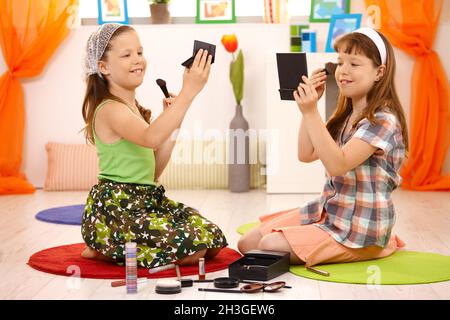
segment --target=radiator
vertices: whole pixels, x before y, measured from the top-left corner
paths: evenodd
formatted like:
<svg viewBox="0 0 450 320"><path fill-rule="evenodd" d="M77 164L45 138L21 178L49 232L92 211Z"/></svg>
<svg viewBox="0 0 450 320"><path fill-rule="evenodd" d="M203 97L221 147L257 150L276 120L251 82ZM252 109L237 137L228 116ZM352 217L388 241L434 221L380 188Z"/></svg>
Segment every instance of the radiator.
<svg viewBox="0 0 450 320"><path fill-rule="evenodd" d="M174 148L171 159L158 181L168 189L228 189L228 167L227 163L228 155L228 143L224 140L214 139L216 140L178 140ZM250 169L251 175L250 187L253 189L260 189L265 188L266 181L265 170L265 154L264 145L255 139L250 139Z"/></svg>

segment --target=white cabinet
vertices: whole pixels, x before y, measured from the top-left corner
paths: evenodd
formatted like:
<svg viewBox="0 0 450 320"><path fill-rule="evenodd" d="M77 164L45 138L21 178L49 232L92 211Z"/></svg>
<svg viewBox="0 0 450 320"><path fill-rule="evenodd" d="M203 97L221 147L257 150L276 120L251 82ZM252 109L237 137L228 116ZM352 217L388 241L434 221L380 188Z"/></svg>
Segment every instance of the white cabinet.
<svg viewBox="0 0 450 320"><path fill-rule="evenodd" d="M303 163L298 160L297 153L298 132L301 121L301 114L295 101L281 101L278 92L279 86L276 61L276 55L269 55L266 60L267 80L266 78L267 96L266 112L268 133L267 138L266 160L267 168L267 193L321 193L325 180L325 172L322 163L318 160L312 163ZM337 53L308 53L307 56L309 75L314 69L323 68L326 62L335 62L337 58ZM318 104L319 112L325 120L325 97L321 97Z"/></svg>

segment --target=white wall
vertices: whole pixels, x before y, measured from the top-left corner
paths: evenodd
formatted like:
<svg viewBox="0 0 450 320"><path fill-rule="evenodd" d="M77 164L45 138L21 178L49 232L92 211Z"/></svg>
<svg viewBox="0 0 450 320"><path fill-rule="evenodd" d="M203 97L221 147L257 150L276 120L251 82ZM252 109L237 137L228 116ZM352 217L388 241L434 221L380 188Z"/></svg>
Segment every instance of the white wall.
<svg viewBox="0 0 450 320"><path fill-rule="evenodd" d="M243 103L245 114L252 128L263 129L266 125L265 105L266 101L266 90L275 90L279 88L266 88L266 72L265 68L266 56L278 52L289 52L289 25L248 24L234 24L231 25L134 25L141 38L149 64L144 84L138 89L138 98L143 105L151 106L155 116L162 111L161 102L162 95L155 83L156 78L166 79L170 91L176 92L180 89L183 69L179 64L191 54L193 39L203 40L217 44L216 59L209 82L194 102L185 120L183 127L194 133L197 129L226 129L234 113L234 98L228 76L231 56L222 47L219 40L224 33L236 33L245 58L245 87ZM72 143L84 143L83 134L77 132L84 126L81 114L81 104L84 94L84 83L82 77L82 57L85 43L90 33L95 30L97 26L82 26L71 33L55 54L45 70L39 77L22 80L25 93L26 126L23 161L23 170L31 183L38 187L42 186L45 178L47 161L44 146L49 141ZM413 59L400 51L395 49L398 68L396 82L400 98L409 116L410 82ZM449 3L445 1L441 26L435 41L435 49L440 56L448 77L450 73L450 45L443 37L450 32ZM2 55L0 61L0 74L7 70ZM318 50L324 47L323 40L319 37ZM446 167L450 168L450 160L448 156ZM324 27L318 24L319 29Z"/></svg>
<svg viewBox="0 0 450 320"><path fill-rule="evenodd" d="M234 114L235 103L229 78L229 64L232 56L223 49L220 41L222 34L235 32L239 40L239 47L244 51L245 67L245 88L243 101L244 113L253 129L265 128L265 59L267 54L289 50L289 28L285 25L244 24L240 25L140 25L134 26L140 36L148 63L147 73L143 84L138 90L138 99L144 106L150 106L155 116L162 111L161 101L163 96L155 81L158 77L166 80L169 90L176 93L181 89L183 68L180 63L192 54L193 39L197 39L217 44L216 57L208 84L196 99L186 117L183 127L193 133L208 129L220 129L224 132ZM82 58L85 42L97 26L82 26L72 32L55 54L45 70L39 77L22 81L25 93L26 117L26 126L23 161L23 169L30 182L36 186L42 186L45 178L47 161L44 146L49 141L72 143L84 143L84 137L79 131L84 125L81 114L81 107L85 85L82 78ZM0 74L6 69L1 57Z"/></svg>

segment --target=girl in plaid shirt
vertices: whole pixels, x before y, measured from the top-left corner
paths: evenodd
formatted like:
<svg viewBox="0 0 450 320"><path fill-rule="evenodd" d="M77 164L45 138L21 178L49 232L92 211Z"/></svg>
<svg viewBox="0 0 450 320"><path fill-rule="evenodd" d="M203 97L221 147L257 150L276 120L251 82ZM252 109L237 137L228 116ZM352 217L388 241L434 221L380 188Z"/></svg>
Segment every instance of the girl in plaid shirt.
<svg viewBox="0 0 450 320"><path fill-rule="evenodd" d="M338 39L334 46L338 56L338 63L335 74L340 93L335 112L325 125L317 109L317 102L324 92L326 75L322 70L314 71L310 79L304 76L294 95L302 116L298 142L298 157L301 162L321 161L327 172L327 179L320 197L300 207L260 217L261 223L242 237L237 245L242 253L252 249L287 251L291 253L291 263L311 266L317 264L368 260L388 256L405 245L398 237L391 234L395 219L395 213L390 193L402 183L398 172L407 150L408 138L405 117L394 86L395 60L391 44L381 33L369 28L361 28Z"/></svg>

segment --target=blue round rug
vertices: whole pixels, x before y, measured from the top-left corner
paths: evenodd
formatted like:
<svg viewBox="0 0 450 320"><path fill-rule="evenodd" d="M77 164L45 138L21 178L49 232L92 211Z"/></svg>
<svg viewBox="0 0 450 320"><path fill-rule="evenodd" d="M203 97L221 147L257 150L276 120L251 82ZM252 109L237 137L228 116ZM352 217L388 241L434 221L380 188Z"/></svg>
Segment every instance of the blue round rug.
<svg viewBox="0 0 450 320"><path fill-rule="evenodd" d="M59 224L76 225L81 225L83 212L85 205L83 204L81 205L75 205L58 207L44 210L37 213L35 217L39 220L42 221Z"/></svg>

